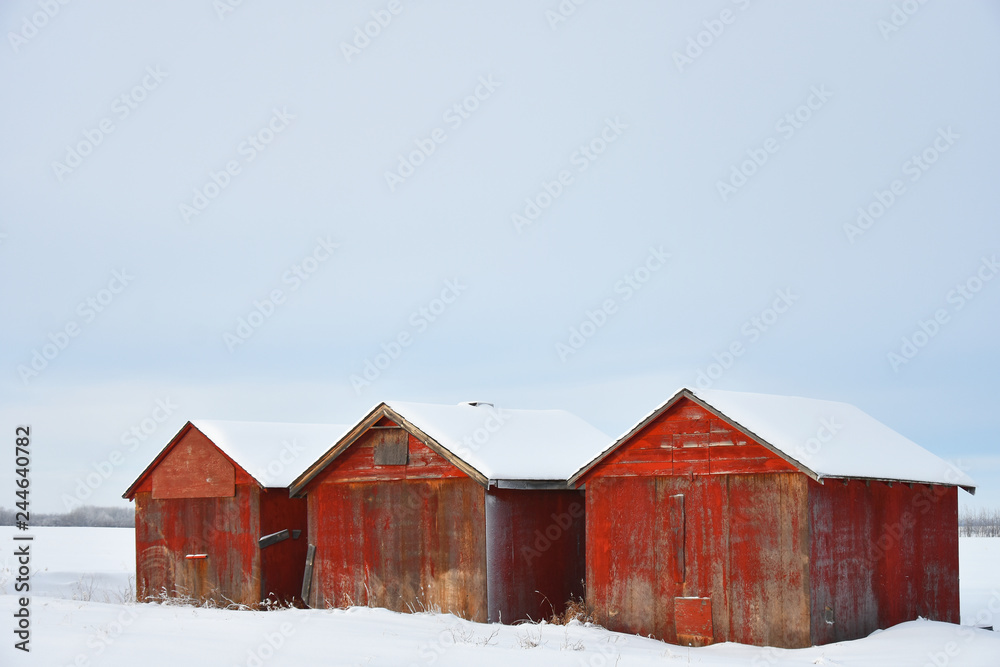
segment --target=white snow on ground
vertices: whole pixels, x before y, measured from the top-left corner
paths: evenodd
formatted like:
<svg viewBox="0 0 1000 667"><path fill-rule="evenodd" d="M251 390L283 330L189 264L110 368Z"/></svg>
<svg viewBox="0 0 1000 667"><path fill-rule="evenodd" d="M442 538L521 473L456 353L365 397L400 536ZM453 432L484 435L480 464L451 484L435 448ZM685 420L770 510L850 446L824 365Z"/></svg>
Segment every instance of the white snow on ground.
<svg viewBox="0 0 1000 667"><path fill-rule="evenodd" d="M35 538L31 543L32 595L70 599L87 599L105 602L119 602L129 587L135 572L135 529L64 527L38 527L27 532ZM19 531L12 527L0 527L0 595L14 595L17 565L12 558L13 544L12 536ZM0 634L6 630L0 621Z"/></svg>
<svg viewBox="0 0 1000 667"><path fill-rule="evenodd" d="M1000 538L959 538L961 613L962 623L972 625L991 625L1000 632ZM995 663L1000 666L1000 653Z"/></svg>
<svg viewBox="0 0 1000 667"><path fill-rule="evenodd" d="M726 644L690 649L579 624L502 626L471 623L447 614L399 614L378 609L312 610L249 612L153 604L113 604L97 601L122 593L132 569L134 531L125 529L63 528L33 529L33 544L32 651L29 655L13 649L13 611L16 607L11 570L12 527L0 529L0 601L0 665L91 666L206 666L421 665L496 667L502 665L548 666L729 665L934 665L1000 665L1000 633L929 621L904 623L861 640L799 650L783 650ZM962 538L962 617L968 621L984 610L1000 619L1000 538ZM100 574L105 583L90 590L90 602L82 599L65 580Z"/></svg>

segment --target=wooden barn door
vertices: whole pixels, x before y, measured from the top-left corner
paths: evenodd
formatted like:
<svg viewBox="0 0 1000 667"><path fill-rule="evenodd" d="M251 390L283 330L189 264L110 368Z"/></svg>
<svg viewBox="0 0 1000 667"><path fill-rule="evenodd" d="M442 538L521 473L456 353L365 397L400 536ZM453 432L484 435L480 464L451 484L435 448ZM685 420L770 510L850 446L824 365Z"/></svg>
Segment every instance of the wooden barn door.
<svg viewBox="0 0 1000 667"><path fill-rule="evenodd" d="M673 598L675 627L678 644L689 646L704 646L714 642L714 631L711 598L705 597L679 596ZM667 497L667 533L670 555L671 571L667 574L672 577L678 591L684 591L687 587L687 522L684 493L677 493Z"/></svg>

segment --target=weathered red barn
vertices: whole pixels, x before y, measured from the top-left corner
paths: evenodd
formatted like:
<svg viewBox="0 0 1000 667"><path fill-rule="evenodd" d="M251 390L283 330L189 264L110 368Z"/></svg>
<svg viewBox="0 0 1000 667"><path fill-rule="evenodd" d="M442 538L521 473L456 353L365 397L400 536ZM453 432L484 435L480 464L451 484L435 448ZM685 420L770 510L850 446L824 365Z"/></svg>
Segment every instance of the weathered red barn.
<svg viewBox="0 0 1000 667"><path fill-rule="evenodd" d="M959 622L957 487L974 493L974 483L964 473L848 404L799 398L683 389L657 408L570 478L570 484L586 489L587 601L594 607L597 621L609 629L651 635L669 642L694 645L726 641L782 647L799 647L864 637L876 629L921 617L950 622Z"/></svg>
<svg viewBox="0 0 1000 667"><path fill-rule="evenodd" d="M373 605L400 611L438 609L474 620L510 622L548 617L569 599L583 595L584 503L582 492L566 488L567 475L608 445L610 438L574 415L559 410L503 410L484 403L437 405L392 402L379 404L290 486L292 495L307 497L310 541L315 546L311 574L306 574L310 606Z"/></svg>
<svg viewBox="0 0 1000 667"><path fill-rule="evenodd" d="M308 530L305 501L289 497L288 485L301 470L340 437L347 427L333 425L214 421L200 420L185 424L122 496L136 503L136 559L137 589L140 597L165 595L210 599L222 604L256 604L266 598L290 602L300 591L307 550Z"/></svg>

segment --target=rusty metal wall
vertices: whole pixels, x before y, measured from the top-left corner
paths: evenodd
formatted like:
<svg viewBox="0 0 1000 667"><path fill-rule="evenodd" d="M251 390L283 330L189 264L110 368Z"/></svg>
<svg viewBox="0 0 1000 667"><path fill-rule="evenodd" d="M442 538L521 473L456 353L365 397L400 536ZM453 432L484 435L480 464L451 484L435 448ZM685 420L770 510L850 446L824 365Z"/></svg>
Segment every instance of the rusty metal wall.
<svg viewBox="0 0 1000 667"><path fill-rule="evenodd" d="M467 479L430 479L340 483L329 481L317 485L308 492L310 531L316 549L310 605L317 607L358 605L382 607L401 612L437 610L477 621L486 621L485 490L473 480Z"/></svg>
<svg viewBox="0 0 1000 667"><path fill-rule="evenodd" d="M489 622L511 623L526 619L546 619L565 610L565 602L584 595L585 561L585 497L581 491L549 490L516 490L491 488L486 495L486 519L489 583Z"/></svg>
<svg viewBox="0 0 1000 667"><path fill-rule="evenodd" d="M647 634L675 643L682 640L700 643L731 641L789 647L810 645L808 576L809 538L807 478L762 445L689 400L682 400L620 447L584 477L587 496L587 594L601 624L612 629ZM698 606L699 613L684 615L678 628L676 607L694 608L677 598L708 598L712 603ZM711 636L706 635L704 617L710 606Z"/></svg>
<svg viewBox="0 0 1000 667"><path fill-rule="evenodd" d="M260 555L257 546L259 519L259 488L254 484L236 484L235 496L228 498L153 499L149 490L136 493L136 552L137 586L140 595L184 595L215 600L218 604L252 604L260 601ZM194 560L185 558L190 554L207 554L207 558Z"/></svg>
<svg viewBox="0 0 1000 667"><path fill-rule="evenodd" d="M812 593L812 641L819 644L863 637L875 630L919 617L955 623L959 622L957 488L918 484L910 485L897 483L827 480L823 485L810 481L809 490L812 540L810 554L810 574Z"/></svg>
<svg viewBox="0 0 1000 667"><path fill-rule="evenodd" d="M310 540L316 547L310 602L311 607L369 605L404 611L439 609L483 622L487 618L485 516L485 489L414 437L407 436L406 464L378 465L375 461L375 446L386 441L385 431L375 429L362 435L307 486Z"/></svg>
<svg viewBox="0 0 1000 667"><path fill-rule="evenodd" d="M700 623L696 630L677 626L677 598L707 598L711 600L712 634L704 643L728 641L784 647L809 646L808 547L807 489L805 476L789 473L778 474L654 477L600 477L587 482L587 573L588 601L594 606L597 622L612 630L649 635L677 644L686 635L705 636ZM678 531L676 512L670 499L683 496L683 531Z"/></svg>

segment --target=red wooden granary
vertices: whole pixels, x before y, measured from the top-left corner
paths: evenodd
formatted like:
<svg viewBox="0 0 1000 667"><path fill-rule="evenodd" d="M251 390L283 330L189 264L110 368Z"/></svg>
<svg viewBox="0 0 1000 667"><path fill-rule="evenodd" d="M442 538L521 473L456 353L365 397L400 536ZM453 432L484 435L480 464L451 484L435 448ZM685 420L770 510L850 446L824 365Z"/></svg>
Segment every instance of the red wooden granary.
<svg viewBox="0 0 1000 667"><path fill-rule="evenodd" d="M809 399L684 389L663 403L570 478L571 485L586 489L586 595L599 623L610 629L647 635L690 646L725 641L782 647L800 647L856 638L916 617L959 622L957 487L974 493L974 483L962 472L848 404Z"/></svg>
<svg viewBox="0 0 1000 667"><path fill-rule="evenodd" d="M265 599L292 601L300 591L307 550L306 502L288 497L288 483L311 461L340 437L347 427L332 425L213 421L199 420L185 424L122 496L136 502L136 568L139 599L162 596L186 596L220 603L253 605Z"/></svg>
<svg viewBox="0 0 1000 667"><path fill-rule="evenodd" d="M558 410L506 410L484 403L441 405L391 402L379 404L290 486L292 496L307 497L310 541L315 547L311 572L306 575L310 606L374 605L400 611L436 609L479 621L513 621L547 617L584 592L584 501L582 492L566 488L568 474L605 448L610 438L574 415Z"/></svg>

